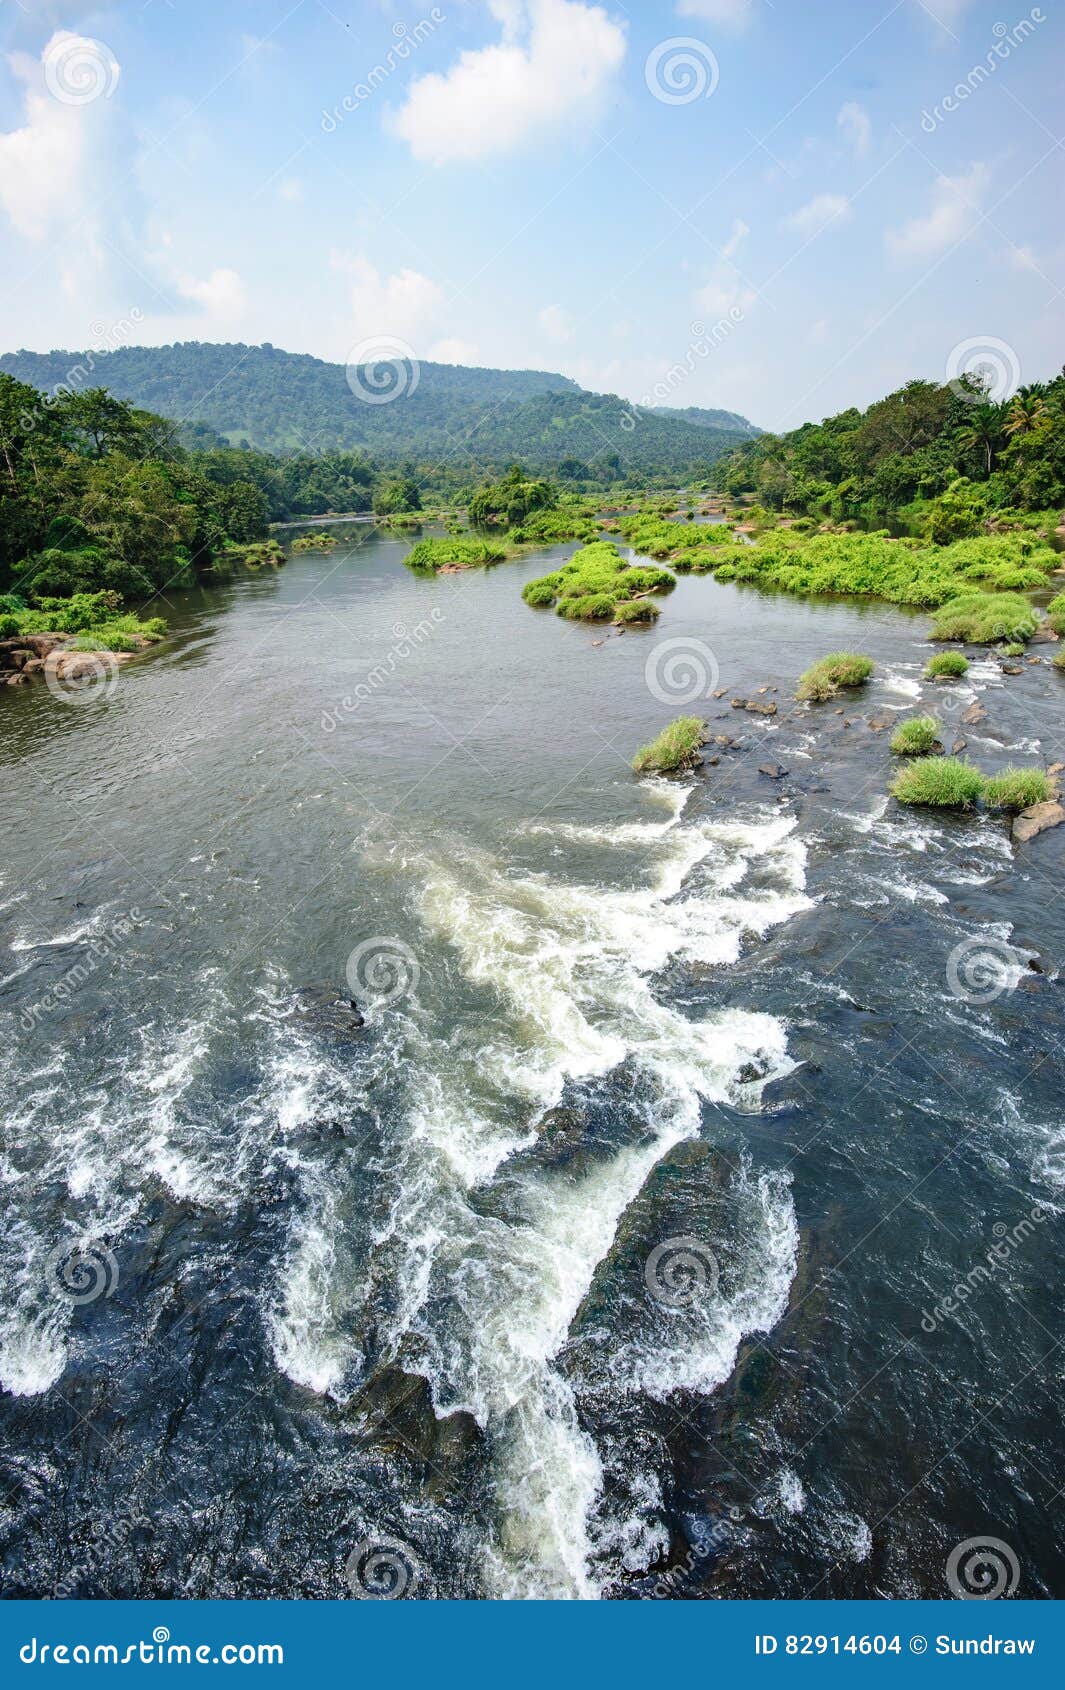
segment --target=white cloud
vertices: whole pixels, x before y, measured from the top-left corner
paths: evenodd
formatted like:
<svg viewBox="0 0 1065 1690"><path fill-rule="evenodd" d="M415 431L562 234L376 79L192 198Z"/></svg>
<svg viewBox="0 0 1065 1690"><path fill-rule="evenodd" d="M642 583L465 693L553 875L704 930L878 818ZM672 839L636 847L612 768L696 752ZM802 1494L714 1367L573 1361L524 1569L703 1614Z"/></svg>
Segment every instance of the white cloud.
<svg viewBox="0 0 1065 1690"><path fill-rule="evenodd" d="M828 193L818 195L784 219L785 226L808 238L815 236L832 225L838 225L850 217L850 203L846 196Z"/></svg>
<svg viewBox="0 0 1065 1690"><path fill-rule="evenodd" d="M562 307L556 304L551 304L538 311L538 321L541 328L549 339L560 344L570 340L573 334L572 320Z"/></svg>
<svg viewBox="0 0 1065 1690"><path fill-rule="evenodd" d="M195 303L212 318L230 321L240 316L247 305L247 290L239 273L231 268L218 268L202 280L184 276L177 285L182 297Z"/></svg>
<svg viewBox="0 0 1065 1690"><path fill-rule="evenodd" d="M750 20L753 8L752 0L680 0L676 10L682 16L698 17L719 25L736 30L743 30Z"/></svg>
<svg viewBox="0 0 1065 1690"><path fill-rule="evenodd" d="M113 91L119 76L119 64L101 43L60 30L47 43L39 61L24 53L11 53L8 61L15 78L24 84L25 126L0 135L0 203L19 233L35 241L43 238L55 224L78 221L98 193L105 148L112 121L107 93ZM102 92L94 99L60 98L66 86L76 94L96 85ZM82 75L94 79L83 83Z"/></svg>
<svg viewBox="0 0 1065 1690"><path fill-rule="evenodd" d="M963 176L955 177L939 176L934 183L931 207L927 214L910 220L900 230L888 230L886 238L889 251L899 259L917 259L933 257L964 239L977 224L981 204L990 181L990 171L985 164L976 161Z"/></svg>
<svg viewBox="0 0 1065 1690"><path fill-rule="evenodd" d="M744 313L754 303L757 294L744 281L737 265L733 262L736 252L750 231L748 225L741 219L736 219L733 223L730 235L722 250L722 258L716 263L706 281L694 296L696 307L716 320L722 318L735 308Z"/></svg>
<svg viewBox="0 0 1065 1690"><path fill-rule="evenodd" d="M479 348L474 344L455 337L442 339L431 346L428 353L428 360L446 364L478 365L480 361Z"/></svg>
<svg viewBox="0 0 1065 1690"><path fill-rule="evenodd" d="M408 143L415 158L435 165L474 160L511 150L556 127L571 126L586 112L593 113L625 55L625 28L611 19L603 8L568 0L527 0L527 5L497 2L491 8L503 27L499 43L462 53L447 74L433 73L414 79L404 105L389 118L389 126Z"/></svg>
<svg viewBox="0 0 1065 1690"><path fill-rule="evenodd" d="M350 306L355 338L362 339L377 336L396 336L415 343L429 331L437 320L443 301L441 290L431 278L410 268L404 268L386 277L362 254L350 257L335 252L331 257L332 268L349 274L352 279Z"/></svg>
<svg viewBox="0 0 1065 1690"><path fill-rule="evenodd" d="M857 102L848 100L841 108L837 116L837 123L856 156L861 157L867 153L870 146L872 127L868 112Z"/></svg>

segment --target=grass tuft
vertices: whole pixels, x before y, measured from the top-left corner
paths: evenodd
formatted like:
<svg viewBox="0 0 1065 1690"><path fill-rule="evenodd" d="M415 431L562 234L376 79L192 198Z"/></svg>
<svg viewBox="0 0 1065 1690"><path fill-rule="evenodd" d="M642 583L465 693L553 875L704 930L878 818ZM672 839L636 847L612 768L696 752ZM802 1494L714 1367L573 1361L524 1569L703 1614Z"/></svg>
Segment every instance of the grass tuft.
<svg viewBox="0 0 1065 1690"><path fill-rule="evenodd" d="M985 781L983 795L985 804L990 808L1018 811L1048 800L1052 795L1053 788L1050 779L1041 769L1016 767L1011 765Z"/></svg>
<svg viewBox="0 0 1065 1690"><path fill-rule="evenodd" d="M840 652L827 655L801 675L796 697L800 700L823 702L834 696L841 687L856 687L866 683L875 668L872 660L859 654Z"/></svg>
<svg viewBox="0 0 1065 1690"><path fill-rule="evenodd" d="M1017 594L972 592L963 594L949 600L934 614L932 638L939 640L957 640L978 644L990 644L1002 641L1012 644L1029 640L1039 622L1030 604Z"/></svg>
<svg viewBox="0 0 1065 1690"><path fill-rule="evenodd" d="M965 675L969 668L969 661L963 654L954 652L944 652L933 656L926 665L925 674L927 678L952 677L960 677Z"/></svg>
<svg viewBox="0 0 1065 1690"><path fill-rule="evenodd" d="M893 754L911 756L931 754L939 744L939 724L934 716L918 716L900 723L890 741L890 749Z"/></svg>
<svg viewBox="0 0 1065 1690"><path fill-rule="evenodd" d="M705 740L705 725L700 718L689 716L683 716L674 720L650 743L639 750L633 759L632 766L637 773L655 772L662 773L674 772L692 767L698 761L698 753Z"/></svg>
<svg viewBox="0 0 1065 1690"><path fill-rule="evenodd" d="M983 791L984 778L975 767L957 758L926 757L913 760L896 775L891 788L893 796L900 802L906 804L969 809L978 799Z"/></svg>

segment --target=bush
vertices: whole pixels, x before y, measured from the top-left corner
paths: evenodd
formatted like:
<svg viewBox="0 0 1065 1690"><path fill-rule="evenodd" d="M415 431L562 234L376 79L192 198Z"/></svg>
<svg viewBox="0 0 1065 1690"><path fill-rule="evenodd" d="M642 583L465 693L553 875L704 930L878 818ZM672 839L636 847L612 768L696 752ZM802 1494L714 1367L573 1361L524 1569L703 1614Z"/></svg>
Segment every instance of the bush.
<svg viewBox="0 0 1065 1690"><path fill-rule="evenodd" d="M913 760L896 775L891 788L892 794L899 802L910 805L925 805L956 808L970 808L982 794L984 778L976 768L960 759L952 758L926 757Z"/></svg>
<svg viewBox="0 0 1065 1690"><path fill-rule="evenodd" d="M636 624L656 621L660 614L660 606L652 600L645 598L620 602L616 605L614 621L618 624Z"/></svg>
<svg viewBox="0 0 1065 1690"><path fill-rule="evenodd" d="M501 562L508 556L506 546L499 542L466 535L453 535L448 537L424 539L416 544L403 560L411 569L435 572L446 566L463 568L481 566Z"/></svg>
<svg viewBox="0 0 1065 1690"><path fill-rule="evenodd" d="M523 590L522 595L525 602L535 607L541 607L550 606L554 601L556 593L556 585L554 576L548 576L530 581Z"/></svg>
<svg viewBox="0 0 1065 1690"><path fill-rule="evenodd" d="M939 745L939 723L933 716L919 716L900 723L891 739L890 749L893 754L911 756L929 754Z"/></svg>
<svg viewBox="0 0 1065 1690"><path fill-rule="evenodd" d="M984 801L989 807L1014 811L1021 810L1050 798L1052 791L1052 783L1042 769L1016 767L1011 765L985 781L983 793Z"/></svg>
<svg viewBox="0 0 1065 1690"><path fill-rule="evenodd" d="M801 676L796 696L800 701L806 700L823 702L836 695L840 687L856 687L865 683L874 670L873 660L858 654L841 652L827 655Z"/></svg>
<svg viewBox="0 0 1065 1690"><path fill-rule="evenodd" d="M928 663L925 670L926 678L957 677L965 675L969 668L969 661L962 653L945 652L933 656Z"/></svg>
<svg viewBox="0 0 1065 1690"><path fill-rule="evenodd" d="M975 592L960 595L948 601L935 613L932 637L937 640L960 640L968 643L987 644L1003 641L1013 643L1029 639L1037 626L1035 613L1025 599L1013 594L991 594Z"/></svg>
<svg viewBox="0 0 1065 1690"><path fill-rule="evenodd" d="M698 717L681 717L676 719L649 744L641 748L633 758L632 767L637 773L652 772L668 773L692 767L698 761L698 752L704 741L704 723Z"/></svg>
<svg viewBox="0 0 1065 1690"><path fill-rule="evenodd" d="M529 605L541 606L557 601L557 613L569 619L601 620L614 615L621 621L650 621L658 615L658 608L637 595L672 590L676 578L667 570L646 566L627 566L613 542L597 541L580 549L556 571L526 584L522 596ZM621 608L637 603L648 606L637 611L626 608L624 615L617 615Z"/></svg>

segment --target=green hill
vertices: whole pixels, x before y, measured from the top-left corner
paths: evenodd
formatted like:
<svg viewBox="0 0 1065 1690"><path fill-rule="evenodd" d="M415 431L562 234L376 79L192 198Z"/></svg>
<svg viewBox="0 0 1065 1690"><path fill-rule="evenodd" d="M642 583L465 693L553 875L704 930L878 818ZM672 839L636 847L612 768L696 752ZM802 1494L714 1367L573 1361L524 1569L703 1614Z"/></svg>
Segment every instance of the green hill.
<svg viewBox="0 0 1065 1690"><path fill-rule="evenodd" d="M636 409L616 396L592 394L560 374L537 371L508 371L422 363L413 389L386 403L366 403L353 393L344 366L273 348L191 342L157 348L135 347L94 354L59 351L43 354L23 351L0 355L0 369L46 393L65 383L76 387L105 386L120 398L183 423L203 425L234 444L244 443L270 452L362 451L382 462L439 460L478 471L499 468L518 458L536 472L567 466L571 475L609 467L624 474L680 476L706 466L758 431L734 413Z"/></svg>

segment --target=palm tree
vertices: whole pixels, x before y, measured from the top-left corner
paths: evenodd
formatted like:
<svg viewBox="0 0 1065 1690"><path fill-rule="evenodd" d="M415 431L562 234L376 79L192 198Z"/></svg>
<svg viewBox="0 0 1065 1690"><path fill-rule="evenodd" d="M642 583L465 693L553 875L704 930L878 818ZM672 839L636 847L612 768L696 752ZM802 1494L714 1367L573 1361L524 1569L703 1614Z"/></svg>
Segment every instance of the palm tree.
<svg viewBox="0 0 1065 1690"><path fill-rule="evenodd" d="M974 407L967 427L960 437L960 444L967 450L981 450L985 453L986 472L989 477L992 470L995 450L1002 438L1004 406L991 403L984 403Z"/></svg>
<svg viewBox="0 0 1065 1690"><path fill-rule="evenodd" d="M1050 414L1046 403L1040 392L1029 390L1024 393L1017 393L1010 402L1005 423L1005 432L1012 438L1021 437L1030 433L1048 418Z"/></svg>

